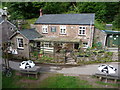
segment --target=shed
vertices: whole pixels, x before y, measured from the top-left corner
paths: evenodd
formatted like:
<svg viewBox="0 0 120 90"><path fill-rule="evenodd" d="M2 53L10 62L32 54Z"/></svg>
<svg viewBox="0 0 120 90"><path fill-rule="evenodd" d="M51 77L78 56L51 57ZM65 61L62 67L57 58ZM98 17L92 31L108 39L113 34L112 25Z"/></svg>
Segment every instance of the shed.
<svg viewBox="0 0 120 90"><path fill-rule="evenodd" d="M120 46L120 31L116 31L108 30L101 30L107 35L106 40L106 46L109 47L118 47L119 44Z"/></svg>

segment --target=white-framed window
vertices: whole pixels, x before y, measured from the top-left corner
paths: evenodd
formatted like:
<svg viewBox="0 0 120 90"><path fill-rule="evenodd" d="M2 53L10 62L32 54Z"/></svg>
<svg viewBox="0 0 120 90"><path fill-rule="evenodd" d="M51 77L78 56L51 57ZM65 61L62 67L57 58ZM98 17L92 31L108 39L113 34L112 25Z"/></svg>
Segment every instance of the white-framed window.
<svg viewBox="0 0 120 90"><path fill-rule="evenodd" d="M17 47L21 49L24 49L23 38L21 37L22 38L17 38Z"/></svg>
<svg viewBox="0 0 120 90"><path fill-rule="evenodd" d="M87 42L83 42L83 48L88 48L88 43Z"/></svg>
<svg viewBox="0 0 120 90"><path fill-rule="evenodd" d="M60 34L66 34L66 26L60 26Z"/></svg>
<svg viewBox="0 0 120 90"><path fill-rule="evenodd" d="M86 35L86 27L84 26L80 26L79 28L78 35Z"/></svg>
<svg viewBox="0 0 120 90"><path fill-rule="evenodd" d="M48 33L48 26L47 25L43 25L42 28L42 33Z"/></svg>
<svg viewBox="0 0 120 90"><path fill-rule="evenodd" d="M53 47L53 43L51 42L45 42L40 44L42 45L40 46L45 47Z"/></svg>

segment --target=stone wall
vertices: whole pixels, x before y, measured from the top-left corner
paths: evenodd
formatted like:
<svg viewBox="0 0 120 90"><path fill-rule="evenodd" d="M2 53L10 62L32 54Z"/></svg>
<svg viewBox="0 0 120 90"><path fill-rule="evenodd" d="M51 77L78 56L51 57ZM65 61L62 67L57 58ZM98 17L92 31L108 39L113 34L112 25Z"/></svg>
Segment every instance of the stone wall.
<svg viewBox="0 0 120 90"><path fill-rule="evenodd" d="M14 55L17 56L24 57L25 58L29 58L29 40L25 38L25 37L20 34L16 34L16 36L14 36L11 40L12 44L13 43L12 47L13 49L17 49L18 55ZM23 38L24 49L20 49L16 46L18 46L17 43L17 38L19 38L19 37Z"/></svg>
<svg viewBox="0 0 120 90"><path fill-rule="evenodd" d="M47 25L48 27L48 33L43 33L42 30L42 26L45 24L38 24L40 25L35 25L36 29L38 32L46 37L58 37L62 38L63 37L78 38L83 40L84 41L88 42L90 48L92 46L93 34L94 30L94 26L91 26L92 30L90 30L90 25L63 25L61 26L66 26L66 34L60 34L60 25ZM86 35L81 35L77 34L79 33L79 27L81 26L85 26L86 28ZM51 32L51 27L56 27L56 32Z"/></svg>
<svg viewBox="0 0 120 90"><path fill-rule="evenodd" d="M106 36L107 36L103 31L96 28L95 27L94 38L94 43L101 42L102 43L102 47L104 47L106 42Z"/></svg>
<svg viewBox="0 0 120 90"><path fill-rule="evenodd" d="M100 62L104 63L105 62L118 61L118 53L116 52L111 53L113 52L106 52L104 53L100 53L96 55L94 55L94 54L88 57L78 57L77 60L78 63L83 62L87 62L91 61L92 62Z"/></svg>

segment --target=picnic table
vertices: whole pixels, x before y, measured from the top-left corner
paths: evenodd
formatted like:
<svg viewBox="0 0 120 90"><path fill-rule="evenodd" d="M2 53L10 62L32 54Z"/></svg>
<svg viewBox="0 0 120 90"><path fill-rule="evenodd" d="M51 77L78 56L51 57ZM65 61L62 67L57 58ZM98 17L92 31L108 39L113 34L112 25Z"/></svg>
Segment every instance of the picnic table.
<svg viewBox="0 0 120 90"><path fill-rule="evenodd" d="M111 75L113 74L107 74L109 75L99 73L95 73L93 76L99 77L100 81L101 80L104 78L114 80L116 82L118 80L120 80L120 76L118 75L113 75L115 74Z"/></svg>
<svg viewBox="0 0 120 90"><path fill-rule="evenodd" d="M29 78L29 75L33 74L33 76L34 74L37 79L38 77L38 76L40 68L39 66L34 66L33 68L25 69L20 69L19 72L23 74L27 74Z"/></svg>

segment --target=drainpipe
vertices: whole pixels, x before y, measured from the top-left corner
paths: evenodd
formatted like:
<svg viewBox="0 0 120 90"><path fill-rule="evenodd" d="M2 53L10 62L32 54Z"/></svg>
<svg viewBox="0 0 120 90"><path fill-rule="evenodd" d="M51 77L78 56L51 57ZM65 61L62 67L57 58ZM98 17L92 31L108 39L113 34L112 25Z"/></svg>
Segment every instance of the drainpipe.
<svg viewBox="0 0 120 90"><path fill-rule="evenodd" d="M92 34L92 21L90 21L90 34L89 43L89 47L93 47L91 45L93 35Z"/></svg>

